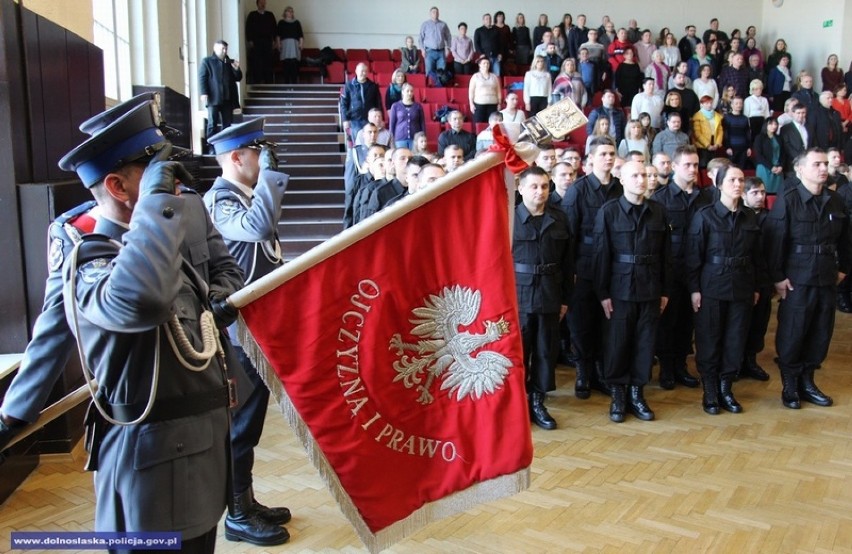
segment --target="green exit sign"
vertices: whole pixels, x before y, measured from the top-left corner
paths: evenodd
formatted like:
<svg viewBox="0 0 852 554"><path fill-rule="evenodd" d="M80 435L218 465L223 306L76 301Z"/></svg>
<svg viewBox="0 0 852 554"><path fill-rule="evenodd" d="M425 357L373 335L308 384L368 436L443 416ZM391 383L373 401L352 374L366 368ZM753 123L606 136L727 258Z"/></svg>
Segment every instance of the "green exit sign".
<svg viewBox="0 0 852 554"><path fill-rule="evenodd" d="M831 20L825 20L822 25L823 28L828 28L833 26L833 19L829 19Z"/></svg>

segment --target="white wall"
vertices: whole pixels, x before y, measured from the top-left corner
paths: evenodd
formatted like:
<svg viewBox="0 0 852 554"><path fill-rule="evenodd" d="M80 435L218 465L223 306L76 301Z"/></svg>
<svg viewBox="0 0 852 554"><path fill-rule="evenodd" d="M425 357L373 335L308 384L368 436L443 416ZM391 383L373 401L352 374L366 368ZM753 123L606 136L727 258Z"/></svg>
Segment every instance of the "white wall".
<svg viewBox="0 0 852 554"><path fill-rule="evenodd" d="M764 13L764 26L769 36L783 38L788 44L788 50L792 55L794 73L804 68L815 75L815 88L821 89L820 72L830 54L834 53L839 55L842 68L846 71L852 58L852 0L786 0L781 7L774 7L768 1ZM826 28L822 28L825 20L833 20L833 26Z"/></svg>
<svg viewBox="0 0 852 554"><path fill-rule="evenodd" d="M360 48L365 47L398 48L406 35L417 35L421 23L429 17L429 8L434 5L440 9L440 18L447 22L454 34L459 22L466 21L472 38L474 28L480 26L482 15L502 8L507 15L507 21L512 25L519 10L524 13L529 27L534 28L540 12L549 15L551 26L559 23L566 10L575 17L584 12L590 25L599 26L603 15L609 15L617 26L627 26L628 19L637 18L640 28L650 28L656 35L663 26L669 26L678 38L687 24L695 24L701 34L709 25L709 20L714 16L719 17L723 31L739 26L742 30L752 24L760 27L764 0L718 0L714 2L696 2L692 0L611 0L605 3L598 0L577 0L562 3L549 0L530 0L495 6L493 0L472 0L445 2L438 0L371 0L367 2L332 0L268 0L267 7L280 19L285 5L293 6L306 34L306 44L311 47L331 46ZM247 11L255 9L255 1L245 1ZM725 15L737 12L736 20ZM649 3L655 8L638 7Z"/></svg>

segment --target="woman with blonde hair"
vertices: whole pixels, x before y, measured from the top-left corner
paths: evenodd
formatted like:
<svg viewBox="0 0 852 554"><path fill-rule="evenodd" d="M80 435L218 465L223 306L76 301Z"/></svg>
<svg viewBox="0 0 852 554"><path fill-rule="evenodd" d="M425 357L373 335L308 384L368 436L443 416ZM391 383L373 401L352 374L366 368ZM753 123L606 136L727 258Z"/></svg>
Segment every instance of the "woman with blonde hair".
<svg viewBox="0 0 852 554"><path fill-rule="evenodd" d="M573 58L567 58L562 64L560 73L553 82L552 88L553 100L555 102L560 100L565 97L570 97L578 107L584 108L588 101L587 92L580 73L577 71L576 62Z"/></svg>
<svg viewBox="0 0 852 554"><path fill-rule="evenodd" d="M822 86L822 91L833 91L844 82L844 75L843 71L839 66L839 60L837 54L830 54L827 59L826 66L821 70Z"/></svg>
<svg viewBox="0 0 852 554"><path fill-rule="evenodd" d="M550 102L552 86L550 74L545 65L545 59L541 56L535 56L530 70L526 72L524 79L523 95L526 112L531 115L535 115L548 106Z"/></svg>

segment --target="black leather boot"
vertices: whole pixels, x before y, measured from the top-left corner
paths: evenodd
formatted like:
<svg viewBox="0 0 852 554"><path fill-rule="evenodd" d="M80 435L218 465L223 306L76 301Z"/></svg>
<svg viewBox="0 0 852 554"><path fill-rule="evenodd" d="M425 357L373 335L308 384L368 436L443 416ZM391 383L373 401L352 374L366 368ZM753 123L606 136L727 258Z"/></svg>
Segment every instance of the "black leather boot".
<svg viewBox="0 0 852 554"><path fill-rule="evenodd" d="M570 367L574 367L577 361L576 357L573 355L570 341L562 339L564 340L560 340L560 351L558 357L558 363L566 365Z"/></svg>
<svg viewBox="0 0 852 554"><path fill-rule="evenodd" d="M674 366L674 376L677 383L690 388L697 388L700 384L699 380L688 372L685 359L676 362Z"/></svg>
<svg viewBox="0 0 852 554"><path fill-rule="evenodd" d="M555 429L557 425L555 420L552 418L544 405L544 393L534 392L530 394L530 416L533 423L546 430L551 430Z"/></svg>
<svg viewBox="0 0 852 554"><path fill-rule="evenodd" d="M578 362L576 366L575 396L579 399L588 399L590 396L590 387L588 365L584 362Z"/></svg>
<svg viewBox="0 0 852 554"><path fill-rule="evenodd" d="M782 402L785 407L792 409L801 409L798 387L798 379L792 375L781 372L782 384Z"/></svg>
<svg viewBox="0 0 852 554"><path fill-rule="evenodd" d="M590 383L590 387L598 391L607 396L611 396L611 390L604 380L603 371L603 365L601 361L595 361L593 365L594 370L591 376Z"/></svg>
<svg viewBox="0 0 852 554"><path fill-rule="evenodd" d="M269 523L276 525L282 525L288 523L291 519L291 511L286 507L268 507L260 503L254 497L253 499L252 508L259 517Z"/></svg>
<svg viewBox="0 0 852 554"><path fill-rule="evenodd" d="M837 297L837 309L843 313L852 313L852 303L850 300L849 293L844 291L838 290Z"/></svg>
<svg viewBox="0 0 852 554"><path fill-rule="evenodd" d="M288 541L290 536L286 529L276 524L268 522L260 516L254 508L254 501L252 489L250 488L245 491L234 496L234 504L232 512L225 517L225 539L232 541L241 541L260 546L271 546L283 544Z"/></svg>
<svg viewBox="0 0 852 554"><path fill-rule="evenodd" d="M629 386L629 396L628 401L630 409L634 416L644 421L650 421L654 419L655 415L648 405L644 397L642 386L634 385Z"/></svg>
<svg viewBox="0 0 852 554"><path fill-rule="evenodd" d="M814 369L805 369L799 379L799 395L802 400L821 406L826 407L833 405L833 399L821 391L814 382Z"/></svg>
<svg viewBox="0 0 852 554"><path fill-rule="evenodd" d="M766 371L757 363L755 354L747 354L741 367L740 376L760 381L767 381L771 378Z"/></svg>
<svg viewBox="0 0 852 554"><path fill-rule="evenodd" d="M660 364L659 383L660 387L666 390L673 390L675 387L673 359L665 357L659 359Z"/></svg>
<svg viewBox="0 0 852 554"><path fill-rule="evenodd" d="M722 408L731 413L740 413L744 410L735 398L732 392L732 381L730 377L723 377L720 382L720 387L719 402Z"/></svg>
<svg viewBox="0 0 852 554"><path fill-rule="evenodd" d="M618 423L623 422L625 418L626 406L626 391L624 385L614 385L610 387L611 391L611 396L610 417L611 421Z"/></svg>
<svg viewBox="0 0 852 554"><path fill-rule="evenodd" d="M703 389L702 407L707 414L714 415L718 415L720 412L718 383L715 378L709 378L702 375L701 381Z"/></svg>

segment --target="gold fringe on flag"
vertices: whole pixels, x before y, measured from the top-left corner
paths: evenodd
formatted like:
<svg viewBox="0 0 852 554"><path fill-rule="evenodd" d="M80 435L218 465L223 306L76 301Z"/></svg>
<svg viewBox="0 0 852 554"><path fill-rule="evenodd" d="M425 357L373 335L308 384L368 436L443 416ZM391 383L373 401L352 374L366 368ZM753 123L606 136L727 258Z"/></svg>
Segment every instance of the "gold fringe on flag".
<svg viewBox="0 0 852 554"><path fill-rule="evenodd" d="M282 413L306 451L309 459L319 472L328 489L361 540L371 553L377 553L391 546L430 523L465 511L479 504L496 500L516 494L530 487L530 468L524 468L516 472L480 482L465 489L424 505L405 518L375 533L369 529L303 420L293 405L284 387L240 315L238 325L238 340L277 403Z"/></svg>

